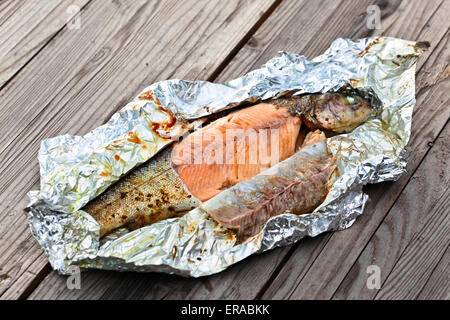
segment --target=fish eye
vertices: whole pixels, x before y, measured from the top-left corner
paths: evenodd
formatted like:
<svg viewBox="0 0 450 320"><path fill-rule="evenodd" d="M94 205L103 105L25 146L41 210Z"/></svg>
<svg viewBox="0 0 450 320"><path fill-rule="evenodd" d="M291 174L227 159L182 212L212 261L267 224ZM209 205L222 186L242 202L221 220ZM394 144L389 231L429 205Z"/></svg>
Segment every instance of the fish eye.
<svg viewBox="0 0 450 320"><path fill-rule="evenodd" d="M350 96L346 96L346 99L349 104L355 104L356 101L355 101L354 97Z"/></svg>

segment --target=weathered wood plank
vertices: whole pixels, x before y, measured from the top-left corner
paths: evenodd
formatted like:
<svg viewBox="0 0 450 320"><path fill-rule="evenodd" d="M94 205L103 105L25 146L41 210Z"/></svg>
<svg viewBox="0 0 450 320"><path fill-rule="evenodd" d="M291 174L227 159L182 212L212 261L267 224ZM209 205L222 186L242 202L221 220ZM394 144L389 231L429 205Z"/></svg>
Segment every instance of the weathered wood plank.
<svg viewBox="0 0 450 320"><path fill-rule="evenodd" d="M268 298L284 298L289 297L294 299L311 298L331 298L345 275L359 255L367 242L394 202L415 169L430 147L426 144L435 139L450 115L446 106L448 102L446 92L449 84L436 79L445 73L446 55L439 55L433 51L433 59L439 59L442 68L439 72L437 77L433 75L430 80L435 86L421 91L422 87L418 87L417 106L414 116L412 137L409 146L409 156L408 173L395 183L387 183L377 186L371 186L367 189L372 200L368 205L363 216L348 230L341 232L335 232L325 248L304 277L295 278L295 272L287 276L285 270L280 270L280 275L269 288L264 296ZM448 30L444 11L439 10L426 16L418 9L417 13L422 19L422 24L428 26L414 37L422 39L425 34L435 47L441 40L442 35ZM302 255L301 246L288 262L286 268L295 263L296 259ZM403 10L412 21L418 21L410 14L411 10ZM408 33L410 28L403 23L404 19L397 18L398 23L405 25L405 29ZM429 70L425 66L420 72L427 75ZM409 2L408 5L419 6L420 2ZM388 34L402 38L402 34ZM296 269L297 274L301 274L303 270ZM422 58L421 66L425 62ZM418 83L423 84L427 81Z"/></svg>
<svg viewBox="0 0 450 320"><path fill-rule="evenodd" d="M450 183L450 170L444 164L448 158L450 150L447 139L450 131L447 125L446 131L441 135L419 167L386 217L358 259L353 266L335 294L333 298L338 299L373 299L378 291L367 289L366 282L368 275L365 271L369 265L376 265L380 268L382 288L388 284L387 279L399 259L407 247L411 246L411 242L425 225L430 224L433 218L431 214L435 205L447 191L441 187ZM442 239L445 245L449 244Z"/></svg>
<svg viewBox="0 0 450 320"><path fill-rule="evenodd" d="M51 270L50 264L49 264L44 254L33 254L33 250L39 253L38 248L33 247L28 252L36 256L36 260L32 261L30 265L26 266L27 269L21 270L20 266L16 266L9 270L12 270L6 274L5 282L2 283L2 287L7 288L3 295L1 295L0 300L25 299L33 290L45 277Z"/></svg>
<svg viewBox="0 0 450 320"><path fill-rule="evenodd" d="M272 0L256 1L150 1L115 0L92 2L82 14L82 27L78 30L64 30L29 63L0 93L0 105L8 105L8 110L0 110L0 122L10 124L1 128L0 171L2 175L0 201L1 205L0 240L0 295L14 298L34 279L28 275L37 274L45 267L42 251L30 234L22 212L27 203L26 191L38 188L39 172L35 158L42 139L64 133L83 134L105 122L115 111L129 101L145 86L159 80L174 77L192 79L204 79L219 71L222 63L262 21L278 2Z"/></svg>
<svg viewBox="0 0 450 320"><path fill-rule="evenodd" d="M283 50L291 52L300 52L305 55L310 56L314 56L320 54L329 44L334 39L335 34L327 35L323 33L321 38L315 44L320 47L311 49L310 44L314 38L314 35L322 30L337 9L336 17L339 13L348 13L348 6L341 7L342 1L319 1L315 2L307 1L295 1L289 0L283 2L261 28L250 39L239 53L220 75L217 81L226 81L237 77L248 71L259 67L268 60L277 55L279 50ZM348 19L339 19L335 24L342 22ZM360 6L361 10L365 6Z"/></svg>
<svg viewBox="0 0 450 320"><path fill-rule="evenodd" d="M434 269L439 263L450 243L450 188L444 188L440 198L437 203L433 203L428 207L424 207L418 203L423 198L423 194L414 194L417 198L417 209L425 211L426 220L419 224L423 228L416 233L396 263L394 267L375 297L375 299L415 299L426 284ZM440 170L436 170L436 166L426 171L427 175L431 174L431 171L440 171L438 182L445 177L448 180L441 185L445 186L449 185L450 172L448 164L450 152L450 125L435 145L442 148L432 155L428 156L426 160L431 156L431 162L439 165ZM409 208L400 204L394 208L394 213L396 212L400 214L405 213L411 215L407 210ZM417 188L423 192L429 185L429 180L435 177L427 177L427 184L424 183L424 188ZM430 194L429 198L434 198ZM449 293L450 287L447 287ZM408 187L413 184L411 182Z"/></svg>
<svg viewBox="0 0 450 320"><path fill-rule="evenodd" d="M448 247L440 262L434 270L432 274L424 287L416 299L425 300L437 299L442 300L450 300L450 247Z"/></svg>
<svg viewBox="0 0 450 320"><path fill-rule="evenodd" d="M67 22L78 13L69 9L71 5L80 8L84 7L90 0L75 0L68 2L57 0L30 0L24 1L9 0L0 2L0 88L16 73L57 33L65 26Z"/></svg>

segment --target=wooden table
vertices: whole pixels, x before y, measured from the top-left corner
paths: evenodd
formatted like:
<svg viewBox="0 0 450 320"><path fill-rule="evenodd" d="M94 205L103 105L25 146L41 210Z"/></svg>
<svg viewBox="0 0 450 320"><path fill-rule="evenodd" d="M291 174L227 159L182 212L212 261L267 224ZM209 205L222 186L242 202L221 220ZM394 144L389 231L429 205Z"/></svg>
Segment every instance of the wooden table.
<svg viewBox="0 0 450 320"><path fill-rule="evenodd" d="M357 1L337 0L317 1L297 0L219 1L69 0L2 0L0 4L0 207L0 298L7 299L244 299L450 299L450 221L449 216L450 194L450 133L449 116L450 66L449 28L450 0ZM153 273L145 274L91 271L82 274L80 290L68 290L65 278L52 271L42 250L31 234L22 209L28 204L27 191L39 188L38 151L41 140L65 133L82 135L102 124L146 86L157 81L172 78L197 79L221 82L235 78L261 65L282 50L313 57L319 55L338 37L359 38L381 34L411 40L428 40L432 47L417 63L416 93L417 101L413 118L412 135L408 148L408 171L397 182L372 185L365 189L371 198L362 217L349 229L302 240L295 245L252 256L217 275L196 279ZM381 11L381 30L367 28L367 7L372 4L378 5ZM381 271L381 289L368 289L367 282L369 265L378 265Z"/></svg>

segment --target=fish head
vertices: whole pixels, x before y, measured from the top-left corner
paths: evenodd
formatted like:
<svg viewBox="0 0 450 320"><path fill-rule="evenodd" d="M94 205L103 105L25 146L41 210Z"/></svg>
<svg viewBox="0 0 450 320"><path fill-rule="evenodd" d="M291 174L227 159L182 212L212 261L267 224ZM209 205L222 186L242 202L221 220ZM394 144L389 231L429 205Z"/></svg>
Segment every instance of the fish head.
<svg viewBox="0 0 450 320"><path fill-rule="evenodd" d="M311 129L317 129L339 133L346 133L350 132L358 126L366 121L372 112L372 108L369 101L358 95L335 92L334 93L316 94L311 94L309 104L302 109L301 117L305 124Z"/></svg>

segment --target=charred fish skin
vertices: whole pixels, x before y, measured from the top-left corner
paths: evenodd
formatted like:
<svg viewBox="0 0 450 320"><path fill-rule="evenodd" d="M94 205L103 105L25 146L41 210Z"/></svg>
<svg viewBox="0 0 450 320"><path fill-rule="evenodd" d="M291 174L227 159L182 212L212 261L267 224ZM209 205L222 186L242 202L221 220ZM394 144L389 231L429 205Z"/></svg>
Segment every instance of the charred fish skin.
<svg viewBox="0 0 450 320"><path fill-rule="evenodd" d="M280 106L288 106L291 112L298 115L309 129L314 130L318 129L324 131L339 133L349 133L368 119L372 112L372 108L370 102L361 96L352 92L335 92L315 94L310 94L299 96L295 96L287 98L281 98L274 100L274 103Z"/></svg>
<svg viewBox="0 0 450 320"><path fill-rule="evenodd" d="M318 131L308 134L302 148L296 154L265 171L224 191L215 197L201 204L199 209L207 213L215 220L226 228L235 229L238 241L242 242L260 232L270 217L285 213L301 214L313 211L325 198L327 193L329 180L336 167L335 160L328 151L324 133Z"/></svg>
<svg viewBox="0 0 450 320"><path fill-rule="evenodd" d="M111 186L102 194L87 204L83 209L96 219L100 226L100 238L118 228L125 226L132 230L166 219L178 216L198 206L200 202L190 194L171 167L171 156L172 146L159 152L154 158L153 158L127 175Z"/></svg>

